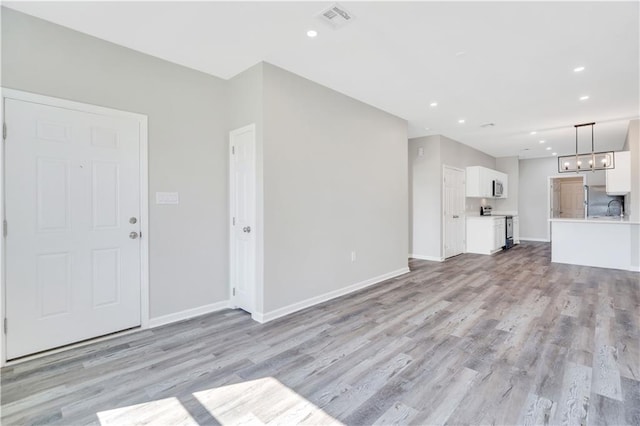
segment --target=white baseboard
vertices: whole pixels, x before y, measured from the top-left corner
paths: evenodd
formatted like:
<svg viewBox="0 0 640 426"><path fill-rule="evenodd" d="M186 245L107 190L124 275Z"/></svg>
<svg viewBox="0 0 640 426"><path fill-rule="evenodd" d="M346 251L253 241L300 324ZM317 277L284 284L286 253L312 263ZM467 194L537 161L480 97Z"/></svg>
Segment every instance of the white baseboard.
<svg viewBox="0 0 640 426"><path fill-rule="evenodd" d="M230 303L229 299L224 301L218 302L194 308L185 310L170 314L150 319L149 322L149 328L152 328L175 322L218 311L225 309L230 308Z"/></svg>
<svg viewBox="0 0 640 426"><path fill-rule="evenodd" d="M545 238L540 238L524 237L520 237L520 241L524 241L541 242L550 242L550 240Z"/></svg>
<svg viewBox="0 0 640 426"><path fill-rule="evenodd" d="M292 313L353 292L401 275L410 272L409 268L405 267L397 270L362 281L352 285L317 296L286 306L267 313L253 313L251 318L260 323L265 323Z"/></svg>
<svg viewBox="0 0 640 426"><path fill-rule="evenodd" d="M409 258L413 258L415 259L433 261L440 262L444 261L444 258L439 257L422 255L416 254L408 254Z"/></svg>

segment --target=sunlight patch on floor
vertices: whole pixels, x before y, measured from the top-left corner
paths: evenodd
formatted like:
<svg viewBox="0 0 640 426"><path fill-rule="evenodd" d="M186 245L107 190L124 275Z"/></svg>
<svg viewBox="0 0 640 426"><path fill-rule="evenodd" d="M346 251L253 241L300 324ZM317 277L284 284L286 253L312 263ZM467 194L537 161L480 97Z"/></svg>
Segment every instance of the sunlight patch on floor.
<svg viewBox="0 0 640 426"><path fill-rule="evenodd" d="M171 397L103 411L96 413L102 426L127 424L136 425L148 424L171 425L198 425L198 421L192 415L201 420L204 413L208 418L206 423L218 422L224 425L290 425L294 424L323 425L341 425L343 424L306 399L273 377L256 379L199 391L185 397ZM194 415L194 404L200 407Z"/></svg>
<svg viewBox="0 0 640 426"><path fill-rule="evenodd" d="M190 425L199 425L176 397L167 398L109 410L96 413L101 425L108 426L108 425L119 426L125 424L137 424Z"/></svg>
<svg viewBox="0 0 640 426"><path fill-rule="evenodd" d="M325 425L340 425L341 423L273 377L267 377L197 392L192 395L222 424L266 424L281 425L302 424Z"/></svg>

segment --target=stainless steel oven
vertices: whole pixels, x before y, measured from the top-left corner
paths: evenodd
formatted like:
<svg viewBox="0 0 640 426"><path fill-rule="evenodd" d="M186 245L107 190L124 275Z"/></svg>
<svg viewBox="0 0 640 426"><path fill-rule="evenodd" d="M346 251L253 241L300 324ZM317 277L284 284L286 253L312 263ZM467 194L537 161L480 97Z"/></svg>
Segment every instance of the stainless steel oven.
<svg viewBox="0 0 640 426"><path fill-rule="evenodd" d="M504 249L507 249L511 248L514 244L513 239L513 216L506 216L505 219L506 226L505 227L505 244Z"/></svg>

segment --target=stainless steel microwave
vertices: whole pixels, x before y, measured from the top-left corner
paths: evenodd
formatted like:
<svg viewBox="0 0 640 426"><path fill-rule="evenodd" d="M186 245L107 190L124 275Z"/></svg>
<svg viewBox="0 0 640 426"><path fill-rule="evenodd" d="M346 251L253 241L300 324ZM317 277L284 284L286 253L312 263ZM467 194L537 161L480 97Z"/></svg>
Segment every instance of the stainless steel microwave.
<svg viewBox="0 0 640 426"><path fill-rule="evenodd" d="M493 183L493 197L502 197L503 193L503 183L497 180L494 180Z"/></svg>

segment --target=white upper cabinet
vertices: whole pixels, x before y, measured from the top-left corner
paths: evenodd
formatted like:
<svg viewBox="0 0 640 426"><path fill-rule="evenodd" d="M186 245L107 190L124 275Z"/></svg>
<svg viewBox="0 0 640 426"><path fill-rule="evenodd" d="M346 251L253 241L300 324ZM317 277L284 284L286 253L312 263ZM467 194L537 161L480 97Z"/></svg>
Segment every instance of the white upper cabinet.
<svg viewBox="0 0 640 426"><path fill-rule="evenodd" d="M609 195L625 195L631 191L631 157L629 151L621 151L619 152L615 152L615 168L613 169L606 170L606 193Z"/></svg>
<svg viewBox="0 0 640 426"><path fill-rule="evenodd" d="M495 198L507 198L508 181L508 176L504 173L495 170L480 166L471 166L466 168L466 197L487 198L494 198L493 194L493 182L497 180L503 184L503 195Z"/></svg>

